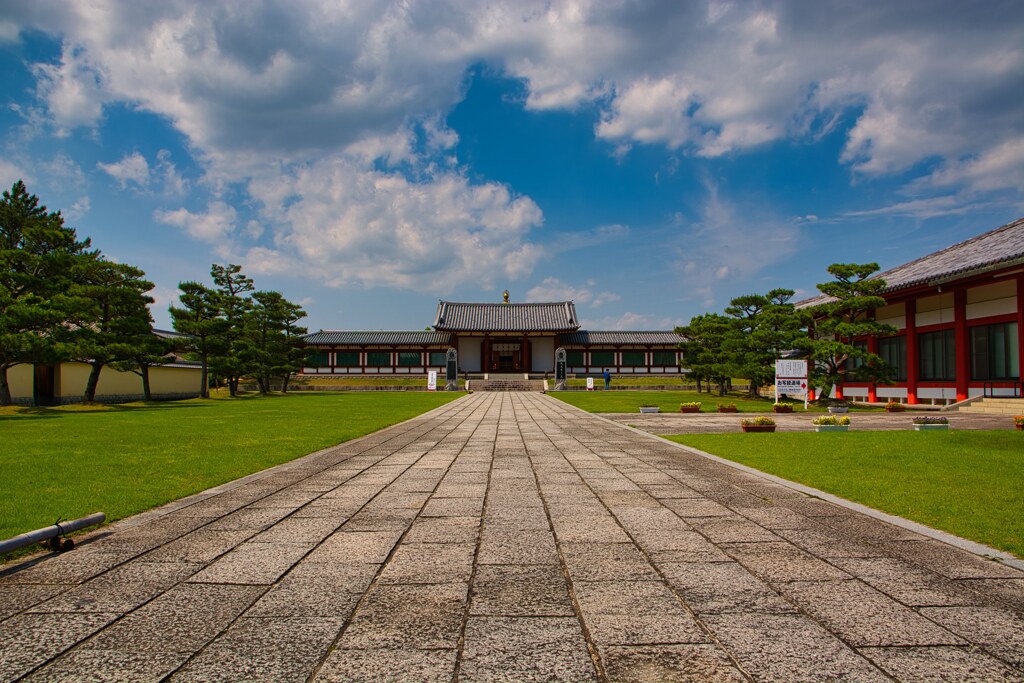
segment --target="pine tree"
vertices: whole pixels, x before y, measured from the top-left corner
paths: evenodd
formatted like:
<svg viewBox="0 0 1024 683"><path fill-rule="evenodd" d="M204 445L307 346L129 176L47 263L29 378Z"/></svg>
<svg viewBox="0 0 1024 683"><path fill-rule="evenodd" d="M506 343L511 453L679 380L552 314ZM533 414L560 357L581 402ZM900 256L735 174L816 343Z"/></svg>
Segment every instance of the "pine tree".
<svg viewBox="0 0 1024 683"><path fill-rule="evenodd" d="M114 262L99 257L81 261L74 270L76 283L71 286L72 293L89 304L78 309L75 328L69 334L70 358L91 365L83 399L86 403L94 401L101 372L104 367L112 363L129 359L151 335L152 319L148 307L155 300L146 294L155 285L144 279L144 271L133 266Z"/></svg>
<svg viewBox="0 0 1024 683"><path fill-rule="evenodd" d="M836 280L816 286L820 291L829 297L825 302L803 310L809 335L803 343L809 354L812 383L819 388L822 398L828 397L833 385L841 385L851 376L859 381L888 382L891 370L880 357L853 343L858 340L894 334L898 331L892 326L876 322L873 318L874 311L887 303L881 295L886 287L885 280L870 277L879 270L877 263L863 264L832 264L827 270Z"/></svg>
<svg viewBox="0 0 1024 683"><path fill-rule="evenodd" d="M12 399L7 374L9 368L22 363L56 363L62 355L61 334L84 302L69 294L71 274L75 263L81 258L95 258L88 239L79 241L74 229L66 227L60 212L48 212L35 195L29 194L24 183L19 180L0 198L0 405L11 405Z"/></svg>

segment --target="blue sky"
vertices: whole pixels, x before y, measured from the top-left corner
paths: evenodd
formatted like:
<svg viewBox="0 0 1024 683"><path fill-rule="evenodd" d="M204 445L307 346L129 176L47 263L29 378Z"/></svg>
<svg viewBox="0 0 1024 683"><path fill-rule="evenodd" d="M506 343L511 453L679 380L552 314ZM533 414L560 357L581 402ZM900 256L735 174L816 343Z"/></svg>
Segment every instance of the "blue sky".
<svg viewBox="0 0 1024 683"><path fill-rule="evenodd" d="M179 280L209 281L210 263L239 263L262 289L275 289L307 308L309 329L423 329L431 323L437 299L499 302L506 287L516 302L573 299L588 329L668 329L706 311L719 311L738 295L788 286L809 297L831 262L874 262L889 268L1024 216L1024 5L1019 2L589 2L295 2L17 2L0 0L0 146L0 184L7 188L18 178L111 258L140 266L156 284L154 319L166 328Z"/></svg>

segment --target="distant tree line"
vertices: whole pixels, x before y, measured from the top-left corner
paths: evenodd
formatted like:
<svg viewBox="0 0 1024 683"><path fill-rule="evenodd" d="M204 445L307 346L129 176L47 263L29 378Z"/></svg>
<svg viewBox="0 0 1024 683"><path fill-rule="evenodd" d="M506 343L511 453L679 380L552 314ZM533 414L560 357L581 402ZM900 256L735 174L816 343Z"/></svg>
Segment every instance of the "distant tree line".
<svg viewBox="0 0 1024 683"><path fill-rule="evenodd" d="M269 391L272 378L282 378L285 388L289 377L301 366L306 353L300 341L306 330L297 324L306 313L275 291L258 291L237 265L212 265L213 288L194 282L181 282L180 307L170 308L175 329L183 335L173 338L154 334L149 306L155 300L148 294L154 286L137 267L108 260L87 238L80 240L75 229L65 226L61 212L49 212L19 179L0 199L0 406L13 403L7 371L18 364L54 364L73 360L91 366L83 401L93 402L103 367L140 374L145 398L150 400L149 368L171 362L181 353L197 358L203 365L202 394L208 396L208 372L226 382L233 396L242 377L253 377L263 393Z"/></svg>
<svg viewBox="0 0 1024 683"><path fill-rule="evenodd" d="M888 383L893 371L881 357L867 350L866 339L893 334L898 330L873 319L875 310L886 304L881 294L886 286L884 280L871 277L879 270L876 263L864 264L832 264L828 269L834 280L817 286L825 296L820 302L797 309L792 301L794 290L774 289L765 294L752 294L734 298L722 314L708 313L693 317L689 324L675 329L687 339L681 344L685 364L696 381L698 391L716 389L721 396L729 389L733 378L748 379L750 396L758 396L761 389L774 383L775 361L787 353L809 360L809 380L823 398L828 397L832 387L848 381Z"/></svg>

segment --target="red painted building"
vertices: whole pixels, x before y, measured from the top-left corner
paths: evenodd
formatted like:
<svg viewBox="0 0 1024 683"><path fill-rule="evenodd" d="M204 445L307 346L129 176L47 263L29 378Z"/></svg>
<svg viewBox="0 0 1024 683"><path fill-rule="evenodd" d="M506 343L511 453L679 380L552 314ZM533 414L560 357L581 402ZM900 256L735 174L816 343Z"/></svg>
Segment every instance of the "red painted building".
<svg viewBox="0 0 1024 683"><path fill-rule="evenodd" d="M836 388L837 396L856 400L946 404L980 395L1021 396L1024 362L1024 218L877 275L886 282L885 306L875 311L875 319L897 328L897 335L860 341L896 369L895 382L889 386L850 382ZM822 296L799 303L802 308L821 301Z"/></svg>

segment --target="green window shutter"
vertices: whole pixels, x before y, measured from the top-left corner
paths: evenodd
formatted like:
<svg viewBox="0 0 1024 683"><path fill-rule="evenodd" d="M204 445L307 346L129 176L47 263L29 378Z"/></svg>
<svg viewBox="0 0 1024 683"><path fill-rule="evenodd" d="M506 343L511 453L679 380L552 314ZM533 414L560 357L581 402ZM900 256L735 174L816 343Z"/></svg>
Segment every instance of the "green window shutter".
<svg viewBox="0 0 1024 683"><path fill-rule="evenodd" d="M637 367L646 365L645 354L643 351L622 351L622 366L632 366Z"/></svg>
<svg viewBox="0 0 1024 683"><path fill-rule="evenodd" d="M378 366L391 367L391 353L387 351L369 351L367 354L367 366Z"/></svg>
<svg viewBox="0 0 1024 683"><path fill-rule="evenodd" d="M310 355L308 361L310 366L319 367L330 366L330 352L317 350Z"/></svg>
<svg viewBox="0 0 1024 683"><path fill-rule="evenodd" d="M614 351L591 351L591 366L609 366L614 365Z"/></svg>
<svg viewBox="0 0 1024 683"><path fill-rule="evenodd" d="M399 352L398 357L398 366L419 366L421 363L421 354L418 352Z"/></svg>
<svg viewBox="0 0 1024 683"><path fill-rule="evenodd" d="M652 364L656 366L674 366L677 364L675 351L659 350L661 351L654 351L653 354Z"/></svg>
<svg viewBox="0 0 1024 683"><path fill-rule="evenodd" d="M446 352L430 352L429 357L429 365L435 367L441 367L446 366L447 360L447 356Z"/></svg>
<svg viewBox="0 0 1024 683"><path fill-rule="evenodd" d="M566 357L566 362L567 366L584 366L584 351L580 350L567 350Z"/></svg>
<svg viewBox="0 0 1024 683"><path fill-rule="evenodd" d="M359 367L359 353L354 351L347 352L335 352L335 365L343 367Z"/></svg>

